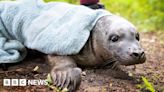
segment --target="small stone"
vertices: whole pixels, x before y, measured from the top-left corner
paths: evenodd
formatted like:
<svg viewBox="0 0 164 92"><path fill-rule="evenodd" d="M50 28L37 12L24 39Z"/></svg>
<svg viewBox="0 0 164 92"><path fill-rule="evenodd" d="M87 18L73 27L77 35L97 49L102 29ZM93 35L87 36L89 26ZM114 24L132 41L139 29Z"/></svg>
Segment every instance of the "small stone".
<svg viewBox="0 0 164 92"><path fill-rule="evenodd" d="M37 66L32 70L35 72L37 72L39 68L39 66Z"/></svg>
<svg viewBox="0 0 164 92"><path fill-rule="evenodd" d="M25 70L22 68L20 68L15 70L18 72L21 72Z"/></svg>
<svg viewBox="0 0 164 92"><path fill-rule="evenodd" d="M112 87L113 84L111 83L110 82L109 87Z"/></svg>
<svg viewBox="0 0 164 92"><path fill-rule="evenodd" d="M133 77L133 74L132 73L128 73L129 78L130 77Z"/></svg>
<svg viewBox="0 0 164 92"><path fill-rule="evenodd" d="M89 81L89 82L93 82L94 80L94 78L90 78Z"/></svg>
<svg viewBox="0 0 164 92"><path fill-rule="evenodd" d="M82 74L82 76L86 76L86 72L84 71L80 74Z"/></svg>

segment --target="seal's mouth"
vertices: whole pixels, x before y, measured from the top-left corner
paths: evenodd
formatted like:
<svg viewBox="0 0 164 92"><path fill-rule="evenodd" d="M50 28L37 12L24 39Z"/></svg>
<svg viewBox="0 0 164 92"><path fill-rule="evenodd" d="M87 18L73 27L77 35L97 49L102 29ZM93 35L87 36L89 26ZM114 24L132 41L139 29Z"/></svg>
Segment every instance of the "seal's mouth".
<svg viewBox="0 0 164 92"><path fill-rule="evenodd" d="M116 58L111 58L107 60L105 60L103 64L99 66L101 67L99 68L108 69L112 69L119 70L117 69L120 65L123 66L128 66L137 64L141 64L145 62L146 60L146 56L144 53L139 56L141 57L135 58L129 57L128 59L127 57L125 58L126 57L122 58L117 56L114 57Z"/></svg>
<svg viewBox="0 0 164 92"><path fill-rule="evenodd" d="M128 66L137 64L141 64L145 62L146 60L146 55L144 53L142 54L137 58L132 58L129 62L128 59L123 62L122 65ZM125 62L126 61L128 62Z"/></svg>

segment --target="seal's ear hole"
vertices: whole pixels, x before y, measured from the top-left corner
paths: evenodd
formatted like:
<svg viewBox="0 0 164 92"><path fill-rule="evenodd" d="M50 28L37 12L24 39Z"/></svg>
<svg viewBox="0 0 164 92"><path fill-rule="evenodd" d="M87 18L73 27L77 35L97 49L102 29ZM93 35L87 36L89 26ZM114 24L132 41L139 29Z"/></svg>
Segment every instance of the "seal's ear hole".
<svg viewBox="0 0 164 92"><path fill-rule="evenodd" d="M110 36L109 37L109 41L116 42L119 40L119 36L115 34L114 34Z"/></svg>
<svg viewBox="0 0 164 92"><path fill-rule="evenodd" d="M136 34L136 38L139 42L140 38L139 33Z"/></svg>

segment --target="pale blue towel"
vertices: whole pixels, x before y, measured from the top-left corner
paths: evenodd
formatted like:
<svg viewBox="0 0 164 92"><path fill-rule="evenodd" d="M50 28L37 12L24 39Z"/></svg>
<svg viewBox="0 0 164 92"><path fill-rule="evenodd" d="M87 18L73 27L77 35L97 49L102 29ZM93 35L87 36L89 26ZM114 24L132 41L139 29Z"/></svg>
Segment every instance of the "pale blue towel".
<svg viewBox="0 0 164 92"><path fill-rule="evenodd" d="M19 0L17 1L0 2L0 63L13 63L21 61L26 55L26 51L25 47L37 50L46 54L69 55L77 54L82 48L88 39L91 31L95 25L98 19L102 17L107 15L111 15L112 14L104 10L93 10L83 6L77 5L73 5L65 3L56 3L58 2L45 3L41 0Z"/></svg>

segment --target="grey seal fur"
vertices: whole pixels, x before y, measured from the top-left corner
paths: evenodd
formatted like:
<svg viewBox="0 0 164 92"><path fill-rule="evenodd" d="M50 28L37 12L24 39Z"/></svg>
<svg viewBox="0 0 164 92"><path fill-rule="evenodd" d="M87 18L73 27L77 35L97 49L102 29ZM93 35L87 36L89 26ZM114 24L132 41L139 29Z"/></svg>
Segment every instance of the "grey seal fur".
<svg viewBox="0 0 164 92"><path fill-rule="evenodd" d="M90 37L85 45L81 51L76 55L68 56L48 55L48 60L49 60L51 65L52 65L51 75L53 80L54 85L60 88L68 88L70 92L74 92L79 86L81 81L81 74L82 70L76 65L79 65L87 67L107 67L109 68L113 66L125 65L127 66L128 65L141 64L145 62L146 58L144 51L139 42L140 39L139 34L136 30L135 26L123 18L115 15L111 15L113 16L106 16L99 19L91 33Z"/></svg>

